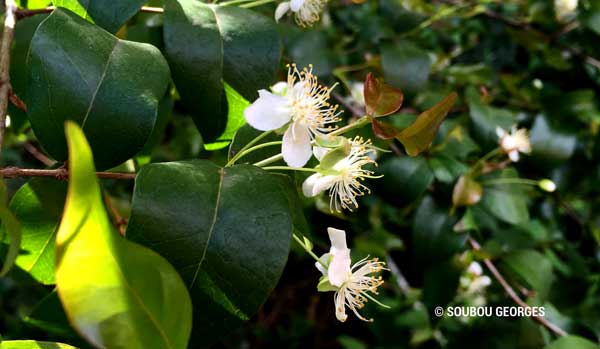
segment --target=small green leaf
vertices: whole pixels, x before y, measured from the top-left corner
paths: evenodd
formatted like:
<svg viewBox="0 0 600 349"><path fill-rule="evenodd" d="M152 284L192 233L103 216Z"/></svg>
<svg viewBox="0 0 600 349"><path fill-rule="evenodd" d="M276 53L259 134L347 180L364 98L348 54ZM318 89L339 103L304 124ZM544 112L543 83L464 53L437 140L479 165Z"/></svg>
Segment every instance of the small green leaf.
<svg viewBox="0 0 600 349"><path fill-rule="evenodd" d="M374 78L374 76L369 72L365 81L364 88L364 92L366 111L367 115L375 117L384 116L392 114L399 110L402 105L404 97L400 90L385 84L382 80Z"/></svg>
<svg viewBox="0 0 600 349"><path fill-rule="evenodd" d="M237 114L228 114L228 107L237 105L227 101L234 95L227 95L224 89L224 81L246 99L252 101L257 98L259 89L268 87L272 82L279 67L280 51L280 43L276 26L272 20L250 10L233 6L218 6L194 0L166 0L165 4L164 23L164 38L167 58L171 67L173 79L183 102L201 133L205 143L213 143L235 128L227 125L239 125L239 121L228 121L228 115L240 116Z"/></svg>
<svg viewBox="0 0 600 349"><path fill-rule="evenodd" d="M527 198L522 191L522 187L517 184L495 184L485 186L485 194L480 203L487 212L499 219L510 224L518 224L523 223L529 220L529 213L526 200ZM515 169L505 169L497 176L495 176L490 180L508 178L518 178ZM486 180L482 180L484 183Z"/></svg>
<svg viewBox="0 0 600 349"><path fill-rule="evenodd" d="M58 293L70 321L80 334L96 347L143 349L173 349L186 348L191 330L192 315L190 298L180 277L169 263L153 251L124 239L115 230L105 209L94 167L91 150L81 129L74 122L67 122L66 133L69 146L69 190L63 217L56 238L56 281Z"/></svg>
<svg viewBox="0 0 600 349"><path fill-rule="evenodd" d="M147 0L120 0L116 1L112 0L52 0L53 4L58 7L66 8L92 23L94 23L112 33L117 32L125 22L138 12L141 6L145 4Z"/></svg>
<svg viewBox="0 0 600 349"><path fill-rule="evenodd" d="M480 201L482 197L483 192L483 188L481 184L474 180L471 176L463 175L459 179L455 185L453 191L452 199L453 205L457 206L468 206L473 205Z"/></svg>
<svg viewBox="0 0 600 349"><path fill-rule="evenodd" d="M426 159L419 157L395 157L386 160L380 164L380 171L383 177L376 182L377 188L380 188L381 194L384 197L395 203L409 203L416 199L424 193L433 181L433 174L427 163Z"/></svg>
<svg viewBox="0 0 600 349"><path fill-rule="evenodd" d="M245 123L244 110L251 104L228 84L224 82L224 87L226 98L227 98L228 108L227 122L226 127L222 134L212 143L208 143L204 144L205 149L211 151L221 149L229 145L237 132Z"/></svg>
<svg viewBox="0 0 600 349"><path fill-rule="evenodd" d="M0 349L76 349L78 348L69 345L60 343L52 342L47 342L31 340L13 340L11 341L2 341L0 344Z"/></svg>
<svg viewBox="0 0 600 349"><path fill-rule="evenodd" d="M63 126L65 120L72 120L81 125L94 152L96 166L101 169L111 168L127 160L141 150L152 132L155 123L158 105L166 91L170 80L168 65L158 49L151 45L121 40L67 10L58 8L40 24L32 40L29 56L29 76L27 102L28 114L34 133L46 151L57 160L64 161L68 155Z"/></svg>
<svg viewBox="0 0 600 349"><path fill-rule="evenodd" d="M452 93L434 106L420 114L414 123L399 133L397 138L404 146L408 155L414 156L427 149L433 140L442 122L454 104L457 98L457 93Z"/></svg>
<svg viewBox="0 0 600 349"><path fill-rule="evenodd" d="M599 345L589 340L578 336L572 335L568 335L563 337L559 338L545 346L544 349L600 349Z"/></svg>
<svg viewBox="0 0 600 349"><path fill-rule="evenodd" d="M55 234L62 215L67 189L66 183L54 179L42 178L36 178L31 180L17 191L13 197L9 206L21 223L22 237L21 252L16 261L17 266L24 270L40 283L48 285L54 283Z"/></svg>

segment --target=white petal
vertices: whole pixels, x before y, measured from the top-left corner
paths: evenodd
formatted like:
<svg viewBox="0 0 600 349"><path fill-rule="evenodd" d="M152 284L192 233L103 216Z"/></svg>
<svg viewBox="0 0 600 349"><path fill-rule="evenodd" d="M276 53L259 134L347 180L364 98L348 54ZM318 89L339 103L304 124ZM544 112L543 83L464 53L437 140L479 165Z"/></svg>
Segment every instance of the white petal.
<svg viewBox="0 0 600 349"><path fill-rule="evenodd" d="M334 249L344 250L348 249L347 247L346 238L346 234L344 230L337 229L329 227L327 230L331 243L331 248Z"/></svg>
<svg viewBox="0 0 600 349"><path fill-rule="evenodd" d="M287 94L288 90L288 83L284 81L279 81L281 82L278 82L271 87L271 91L275 94L277 95L284 96ZM289 7L289 3L285 3L288 4L288 9Z"/></svg>
<svg viewBox="0 0 600 349"><path fill-rule="evenodd" d="M314 174L310 176L303 182L302 189L304 196L308 197L312 197L318 194L319 193L314 193L314 188L316 183L321 176L321 174L317 173Z"/></svg>
<svg viewBox="0 0 600 349"><path fill-rule="evenodd" d="M506 135L506 131L502 128L498 126L496 128L496 133L498 137L498 138L502 138Z"/></svg>
<svg viewBox="0 0 600 349"><path fill-rule="evenodd" d="M519 160L519 154L518 150L513 150L509 152L509 158L514 162L518 162Z"/></svg>
<svg viewBox="0 0 600 349"><path fill-rule="evenodd" d="M296 12L301 8L305 1L306 0L291 0L291 6L290 6L292 11Z"/></svg>
<svg viewBox="0 0 600 349"><path fill-rule="evenodd" d="M319 262L315 262L315 265L318 270L324 275L327 275L327 271L323 265ZM318 259L325 264L327 264L331 255L329 254L331 253L328 253L324 254Z"/></svg>
<svg viewBox="0 0 600 349"><path fill-rule="evenodd" d="M275 20L278 22L290 9L290 3L288 2L281 2L277 7L275 11Z"/></svg>
<svg viewBox="0 0 600 349"><path fill-rule="evenodd" d="M347 248L345 231L328 227L328 233L331 243L330 254L333 256L329 265L328 272L328 277L331 284L339 287L344 283L351 274L351 265L350 250Z"/></svg>
<svg viewBox="0 0 600 349"><path fill-rule="evenodd" d="M331 284L334 286L340 287L348 278L351 274L351 266L350 249L344 250L338 250L334 253L330 252L333 256L329 265L327 272L328 278Z"/></svg>
<svg viewBox="0 0 600 349"><path fill-rule="evenodd" d="M281 96L275 95L265 90L260 90L258 99L244 110L244 116L247 122L253 127L259 130L265 131L278 129L290 121L292 116L291 111L288 105L288 100Z"/></svg>
<svg viewBox="0 0 600 349"><path fill-rule="evenodd" d="M294 123L288 128L283 137L282 150L284 161L291 167L303 167L308 162L312 155L311 139L309 130L307 127L296 122Z"/></svg>

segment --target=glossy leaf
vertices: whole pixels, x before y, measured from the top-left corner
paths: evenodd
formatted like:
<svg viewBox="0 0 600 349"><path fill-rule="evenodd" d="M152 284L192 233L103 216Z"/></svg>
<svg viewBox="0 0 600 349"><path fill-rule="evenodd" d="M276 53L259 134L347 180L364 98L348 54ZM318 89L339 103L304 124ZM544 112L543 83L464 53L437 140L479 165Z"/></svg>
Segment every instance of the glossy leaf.
<svg viewBox="0 0 600 349"><path fill-rule="evenodd" d="M397 139L403 144L408 155L414 156L427 149L433 140L442 122L454 104L457 98L457 93L452 93L434 106L420 114L414 123L402 131L397 135Z"/></svg>
<svg viewBox="0 0 600 349"><path fill-rule="evenodd" d="M56 281L58 293L68 318L81 335L96 347L143 349L187 348L192 319L190 298L180 277L169 263L153 251L122 238L112 225L104 206L98 181L94 169L91 150L82 131L75 123L70 122L65 125L69 147L69 188L64 214L56 238Z"/></svg>
<svg viewBox="0 0 600 349"><path fill-rule="evenodd" d="M558 166L568 160L574 154L577 142L576 135L573 133L566 132L556 128L551 125L547 117L539 114L536 118L531 129L530 135L530 139L532 150L532 157L535 162L545 168Z"/></svg>
<svg viewBox="0 0 600 349"><path fill-rule="evenodd" d="M0 240L4 239L5 234L10 240L8 251L0 269L0 277L4 277L11 269L15 263L19 252L22 236L20 224L14 214L7 206L7 198L6 187L4 181L0 179L0 221L2 225L2 231L0 231Z"/></svg>
<svg viewBox="0 0 600 349"><path fill-rule="evenodd" d="M400 157L393 157L381 163L379 172L384 176L375 183L376 187L381 188L381 195L393 202L398 203L409 203L416 199L424 193L433 181L434 177L432 172L424 158Z"/></svg>
<svg viewBox="0 0 600 349"><path fill-rule="evenodd" d="M39 282L45 284L54 284L55 235L62 215L67 189L66 183L54 179L36 178L31 180L17 191L13 197L9 206L21 223L23 236L20 254L15 263Z"/></svg>
<svg viewBox="0 0 600 349"><path fill-rule="evenodd" d="M600 347L598 344L593 342L589 340L578 336L572 335L568 335L557 339L553 341L544 347L544 349L599 349Z"/></svg>
<svg viewBox="0 0 600 349"><path fill-rule="evenodd" d="M78 348L65 344L53 342L49 342L30 340L12 340L10 341L2 341L0 344L0 349L76 349Z"/></svg>
<svg viewBox="0 0 600 349"><path fill-rule="evenodd" d="M513 184L495 184L491 185L485 185L485 194L480 202L484 209L497 218L509 224L519 224L527 222L529 218L529 213L525 196L520 186ZM496 179L518 178L515 169L505 169L489 181ZM483 183L488 180L481 179Z"/></svg>
<svg viewBox="0 0 600 349"><path fill-rule="evenodd" d="M22 317L23 322L27 323L28 325L36 327L50 333L60 335L64 337L77 337L74 331L71 327L64 311L57 293L56 289L40 300L30 312Z"/></svg>
<svg viewBox="0 0 600 349"><path fill-rule="evenodd" d="M481 184L474 180L471 176L463 175L459 179L455 185L453 190L452 201L455 206L468 206L473 205L480 201L482 197L483 192L483 188Z"/></svg>
<svg viewBox="0 0 600 349"><path fill-rule="evenodd" d="M150 45L121 40L67 10L57 9L39 26L32 41L29 57L28 114L35 134L46 151L57 160L66 160L67 150L62 127L65 120L73 120L82 126L95 154L95 163L100 170L113 167L127 160L140 151L151 133L155 123L158 103L166 91L169 81L169 70L165 60L157 49Z"/></svg>
<svg viewBox="0 0 600 349"><path fill-rule="evenodd" d="M228 155L230 160L236 154L247 144L264 132L255 129L249 125L246 124L237 131L230 145ZM237 161L238 164L243 164L245 163L252 164L278 154L281 152L281 146L275 145L258 149L248 154ZM271 133L259 141L256 145L269 142L281 141L281 136L276 135L275 133ZM283 159L275 165L284 164Z"/></svg>
<svg viewBox="0 0 600 349"><path fill-rule="evenodd" d="M180 273L190 291L194 305L194 329L193 346L209 345L242 321L247 320L256 312L277 283L287 259L293 227L293 212L300 206L294 203L298 198L286 176L268 173L256 167L244 165L222 168L207 161L184 161L149 165L143 168L137 177L133 201L132 214L127 233L127 237L154 249L170 261Z"/></svg>
<svg viewBox="0 0 600 349"><path fill-rule="evenodd" d="M515 115L510 111L506 109L496 108L482 103L479 93L473 88L467 90L466 97L469 108L469 115L474 127L475 136L483 143L490 145L498 145L498 137L496 133L496 128L500 127L508 131L514 123L515 125Z"/></svg>
<svg viewBox="0 0 600 349"><path fill-rule="evenodd" d="M246 123L243 112L250 103L230 86L226 83L224 83L224 87L228 105L228 111L226 128L220 136L212 143L208 143L204 145L206 150L216 150L221 149L229 145L240 128Z"/></svg>
<svg viewBox="0 0 600 349"><path fill-rule="evenodd" d="M402 105L404 97L401 91L389 85L387 85L380 79L376 79L370 72L365 80L364 89L364 93L366 112L368 115L376 117L379 116L384 116L392 114L399 110Z"/></svg>
<svg viewBox="0 0 600 349"><path fill-rule="evenodd" d="M408 41L402 41L397 43L383 46L381 49L381 62L385 79L388 83L399 88L406 93L413 94L417 92L424 87L428 80L431 69L431 60L427 52Z"/></svg>
<svg viewBox="0 0 600 349"><path fill-rule="evenodd" d="M529 287L535 290L541 299L545 299L549 292L554 278L553 270L551 262L543 255L535 250L520 250L507 255L503 260L503 265L514 273L518 278L526 283L525 287Z"/></svg>
<svg viewBox="0 0 600 349"><path fill-rule="evenodd" d="M224 90L224 81L246 99L252 101L258 97L257 90L268 87L272 83L279 66L280 46L276 27L273 21L253 11L233 6L222 6L210 5L194 0L167 0L165 4L164 25L164 33L166 52L172 72L174 81L183 102L191 114L206 143L211 143L228 133L228 97Z"/></svg>
<svg viewBox="0 0 600 349"><path fill-rule="evenodd" d="M16 0L16 3L18 7L30 9L38 9L47 7L51 2L50 0Z"/></svg>
<svg viewBox="0 0 600 349"><path fill-rule="evenodd" d="M142 5L146 4L146 0L120 0L116 1L112 0L53 0L52 3L56 6L66 8L91 22L103 28L112 33L117 32L125 22L138 12Z"/></svg>

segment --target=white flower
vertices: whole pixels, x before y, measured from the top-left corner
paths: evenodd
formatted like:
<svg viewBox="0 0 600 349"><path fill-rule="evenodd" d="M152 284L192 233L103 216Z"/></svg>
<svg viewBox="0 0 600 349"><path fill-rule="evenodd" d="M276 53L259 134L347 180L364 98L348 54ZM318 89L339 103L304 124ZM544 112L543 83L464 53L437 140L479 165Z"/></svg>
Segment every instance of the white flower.
<svg viewBox="0 0 600 349"><path fill-rule="evenodd" d="M481 275L483 271L481 265L477 262L473 261L468 267L466 272L474 276L479 276Z"/></svg>
<svg viewBox="0 0 600 349"><path fill-rule="evenodd" d="M279 21L286 13L290 11L294 13L294 17L297 24L302 27L312 26L315 23L320 20L320 15L323 11L328 0L292 0L280 3L277 7L275 13L275 20Z"/></svg>
<svg viewBox="0 0 600 349"><path fill-rule="evenodd" d="M329 104L328 100L333 87L328 88L318 84L317 77L312 74L312 66L308 69L298 70L295 65L289 65L287 82L281 82L273 86L273 93L266 90L260 90L258 99L244 110L245 120L254 128L264 131L276 130L288 125L283 137L282 152L285 162L292 167L302 167L307 163L312 154L311 142L314 136L324 134L334 129L331 125L339 120L337 110L338 106Z"/></svg>
<svg viewBox="0 0 600 349"><path fill-rule="evenodd" d="M366 292L377 294L377 288L384 283L381 276L377 277L369 275L386 269L385 263L374 259L369 260L365 258L351 266L350 249L347 248L345 231L332 228L328 228L328 233L331 243L331 247L330 252L321 256L321 262L317 262L316 266L322 273L328 283L326 290L335 291L334 297L334 301L336 309L336 318L343 323L347 318L346 307L352 310L358 318L364 321L374 321L371 319L365 319L358 312L369 299L375 300ZM327 268L323 267L322 263L328 266Z"/></svg>
<svg viewBox="0 0 600 349"><path fill-rule="evenodd" d="M496 132L499 138L500 147L509 157L513 162L517 162L519 159L519 153L523 153L528 154L531 152L531 146L529 140L528 134L526 129L517 129L516 126L513 126L510 133L508 133L503 129L497 126Z"/></svg>
<svg viewBox="0 0 600 349"><path fill-rule="evenodd" d="M574 15L576 10L578 6L578 0L554 0L555 11L556 15L559 21L567 21Z"/></svg>
<svg viewBox="0 0 600 349"><path fill-rule="evenodd" d="M350 99L350 101L355 103L360 106L363 107L365 106L364 89L364 83L360 82L353 82L351 85L350 90L351 94Z"/></svg>
<svg viewBox="0 0 600 349"><path fill-rule="evenodd" d="M349 154L340 160L331 167L326 169L318 168L319 172L312 175L305 180L302 187L304 195L308 197L313 197L326 190L330 190L330 208L339 212L343 209L347 209L351 211L358 206L356 197L361 196L371 191L361 182L365 178L373 178L373 172L362 167L368 164L377 164L371 157L374 150L370 148L371 144L370 140L365 141L361 138L357 137L350 141L351 147ZM327 152L326 148L315 147L314 150L315 157L321 161Z"/></svg>

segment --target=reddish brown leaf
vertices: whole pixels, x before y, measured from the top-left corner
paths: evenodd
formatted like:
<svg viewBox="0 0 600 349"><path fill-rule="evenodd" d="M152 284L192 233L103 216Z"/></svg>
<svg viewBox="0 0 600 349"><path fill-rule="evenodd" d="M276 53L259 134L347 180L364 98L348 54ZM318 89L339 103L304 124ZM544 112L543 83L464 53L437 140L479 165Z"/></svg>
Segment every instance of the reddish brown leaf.
<svg viewBox="0 0 600 349"><path fill-rule="evenodd" d="M396 137L403 145L408 155L414 156L427 149L433 140L442 122L454 104L458 95L454 92L448 96L431 108L425 111L418 116L415 122L408 127L402 130Z"/></svg>
<svg viewBox="0 0 600 349"><path fill-rule="evenodd" d="M381 139L392 139L396 137L400 132L400 130L393 126L387 123L380 121L376 120L375 118L371 118L372 129L374 134Z"/></svg>
<svg viewBox="0 0 600 349"><path fill-rule="evenodd" d="M385 84L380 79L376 79L370 72L365 80L364 89L364 94L367 114L376 117L389 115L399 110L403 102L403 94L400 90Z"/></svg>

